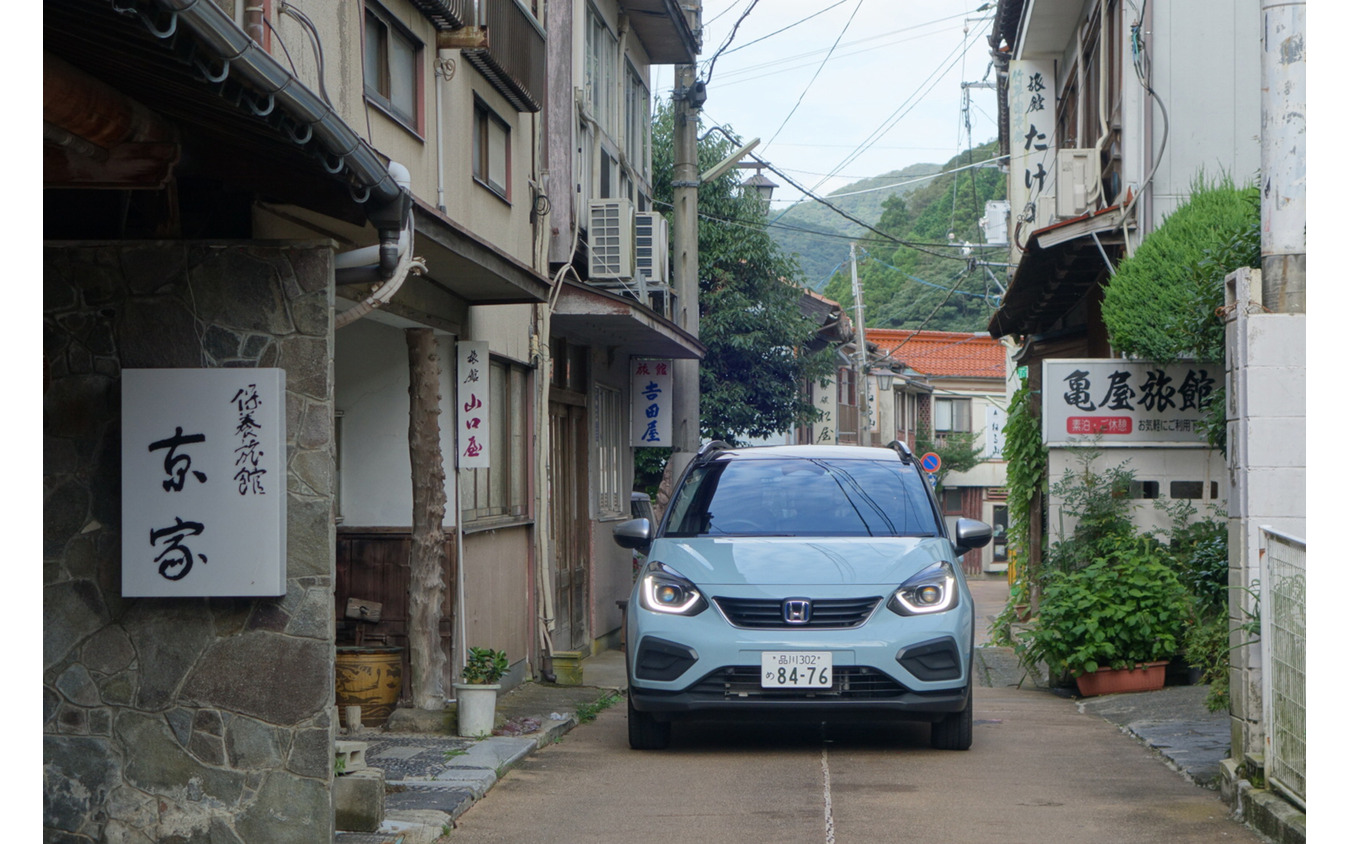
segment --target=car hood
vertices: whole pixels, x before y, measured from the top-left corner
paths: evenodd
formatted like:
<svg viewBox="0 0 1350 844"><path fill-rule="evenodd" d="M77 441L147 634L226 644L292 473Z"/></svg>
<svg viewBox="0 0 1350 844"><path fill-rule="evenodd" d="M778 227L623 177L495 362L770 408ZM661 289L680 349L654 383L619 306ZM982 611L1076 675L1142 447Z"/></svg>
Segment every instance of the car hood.
<svg viewBox="0 0 1350 844"><path fill-rule="evenodd" d="M649 558L666 564L695 583L706 586L735 584L828 585L870 584L895 585L936 562L952 559L952 545L946 538L784 538L661 538L654 544Z"/></svg>

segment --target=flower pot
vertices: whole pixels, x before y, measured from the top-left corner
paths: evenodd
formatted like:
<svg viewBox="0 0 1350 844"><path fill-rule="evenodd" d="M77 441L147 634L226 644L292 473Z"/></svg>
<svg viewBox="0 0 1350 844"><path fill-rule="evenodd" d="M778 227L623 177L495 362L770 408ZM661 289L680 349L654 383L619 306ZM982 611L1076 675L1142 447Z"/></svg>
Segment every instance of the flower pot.
<svg viewBox="0 0 1350 844"><path fill-rule="evenodd" d="M491 735L495 725L495 703L500 684L479 685L455 683L453 686L457 694L458 728L460 737L480 738Z"/></svg>
<svg viewBox="0 0 1350 844"><path fill-rule="evenodd" d="M1139 665L1132 669L1118 669L1102 668L1095 672L1085 673L1077 677L1076 681L1080 694L1084 697L1118 693L1160 690L1164 685L1167 661Z"/></svg>

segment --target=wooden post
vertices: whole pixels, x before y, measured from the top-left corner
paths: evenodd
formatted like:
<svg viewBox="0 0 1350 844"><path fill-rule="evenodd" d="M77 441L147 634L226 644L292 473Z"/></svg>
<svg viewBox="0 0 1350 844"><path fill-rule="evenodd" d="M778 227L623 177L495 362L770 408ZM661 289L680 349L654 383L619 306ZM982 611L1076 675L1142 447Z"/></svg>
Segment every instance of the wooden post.
<svg viewBox="0 0 1350 844"><path fill-rule="evenodd" d="M437 342L431 328L406 329L410 370L409 447L413 495L413 503L409 590L409 641L413 705L418 709L443 710L445 700L443 676L445 655L441 648L439 631L445 584L443 580L444 548L443 524L446 506L444 463L440 446L440 368Z"/></svg>

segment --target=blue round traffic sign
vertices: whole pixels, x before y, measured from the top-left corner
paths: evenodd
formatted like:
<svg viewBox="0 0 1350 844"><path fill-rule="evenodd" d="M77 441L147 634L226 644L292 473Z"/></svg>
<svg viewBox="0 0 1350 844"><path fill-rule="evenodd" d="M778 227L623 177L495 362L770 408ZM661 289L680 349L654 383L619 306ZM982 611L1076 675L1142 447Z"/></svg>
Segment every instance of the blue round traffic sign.
<svg viewBox="0 0 1350 844"><path fill-rule="evenodd" d="M920 459L920 466L927 472L934 473L940 469L941 465L941 460L940 456L933 452L926 452Z"/></svg>

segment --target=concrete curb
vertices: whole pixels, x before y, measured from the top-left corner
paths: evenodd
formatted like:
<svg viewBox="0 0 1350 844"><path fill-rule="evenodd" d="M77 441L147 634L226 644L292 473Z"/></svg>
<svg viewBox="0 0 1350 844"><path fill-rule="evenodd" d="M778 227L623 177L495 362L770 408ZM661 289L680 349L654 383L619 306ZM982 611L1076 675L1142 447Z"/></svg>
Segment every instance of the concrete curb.
<svg viewBox="0 0 1350 844"><path fill-rule="evenodd" d="M1221 763L1219 787L1224 800L1232 807L1236 816L1249 826L1267 837L1276 844L1306 844L1306 815L1281 797L1267 789L1258 788L1240 774L1237 760L1227 759Z"/></svg>
<svg viewBox="0 0 1350 844"><path fill-rule="evenodd" d="M493 736L473 742L462 752L446 760L447 768L431 778L406 778L385 781L389 791L385 799L384 820L375 833L339 831L334 844L434 844L454 828L457 820L480 799L511 769L539 749L556 743L581 722L575 712L564 709L544 718L538 730L522 736ZM615 694L615 688L594 688L593 702L597 703Z"/></svg>

